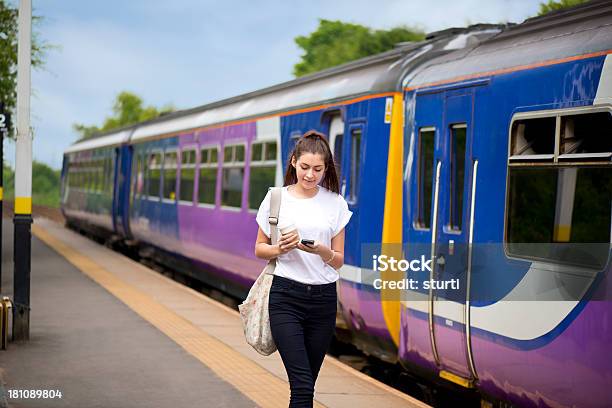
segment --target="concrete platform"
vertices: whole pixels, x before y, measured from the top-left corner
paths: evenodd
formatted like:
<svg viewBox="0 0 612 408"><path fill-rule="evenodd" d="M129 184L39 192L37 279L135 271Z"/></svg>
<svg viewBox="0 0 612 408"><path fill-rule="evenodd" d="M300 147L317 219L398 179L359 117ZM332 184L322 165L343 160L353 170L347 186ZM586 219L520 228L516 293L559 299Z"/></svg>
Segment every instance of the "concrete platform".
<svg viewBox="0 0 612 408"><path fill-rule="evenodd" d="M244 342L240 319L236 311L207 298L199 293L46 219L38 218L33 226L31 341L23 344L10 343L7 351L0 351L0 380L6 389L61 390L62 399L5 399L9 407L195 407L287 407L289 391L287 379L278 352L269 357L260 356ZM426 405L327 356L316 386L315 405L333 407L426 407ZM12 221L5 218L3 260L2 294L12 296Z"/></svg>

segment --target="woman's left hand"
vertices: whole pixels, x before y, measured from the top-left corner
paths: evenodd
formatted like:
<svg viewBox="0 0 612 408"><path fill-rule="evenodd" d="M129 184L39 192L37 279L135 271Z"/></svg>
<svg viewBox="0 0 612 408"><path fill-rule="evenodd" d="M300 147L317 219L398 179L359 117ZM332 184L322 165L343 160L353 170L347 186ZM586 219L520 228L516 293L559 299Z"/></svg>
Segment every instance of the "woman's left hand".
<svg viewBox="0 0 612 408"><path fill-rule="evenodd" d="M319 254L321 245L320 245L318 241L315 241L313 245L309 246L308 245L304 245L302 242L298 242L298 244L297 248L306 252L308 252L314 254Z"/></svg>

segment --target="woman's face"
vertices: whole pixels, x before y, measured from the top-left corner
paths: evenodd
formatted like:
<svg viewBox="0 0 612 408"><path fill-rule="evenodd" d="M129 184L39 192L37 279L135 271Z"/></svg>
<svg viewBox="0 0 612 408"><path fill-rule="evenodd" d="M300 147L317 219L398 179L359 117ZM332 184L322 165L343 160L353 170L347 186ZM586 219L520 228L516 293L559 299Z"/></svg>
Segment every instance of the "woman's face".
<svg viewBox="0 0 612 408"><path fill-rule="evenodd" d="M314 154L308 152L301 155L296 161L294 157L292 160L292 165L296 168L297 178L297 183L301 185L301 187L307 190L314 188L317 186L324 176L325 172L325 166L324 157L318 153Z"/></svg>

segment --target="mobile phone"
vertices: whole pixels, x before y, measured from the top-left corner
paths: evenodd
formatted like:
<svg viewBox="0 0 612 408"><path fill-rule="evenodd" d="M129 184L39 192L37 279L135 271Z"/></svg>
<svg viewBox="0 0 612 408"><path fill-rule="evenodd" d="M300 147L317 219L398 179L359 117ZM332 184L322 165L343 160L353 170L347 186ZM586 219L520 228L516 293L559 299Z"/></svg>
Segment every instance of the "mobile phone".
<svg viewBox="0 0 612 408"><path fill-rule="evenodd" d="M307 239L303 239L302 238L301 243L307 246L313 246L315 241L313 240Z"/></svg>

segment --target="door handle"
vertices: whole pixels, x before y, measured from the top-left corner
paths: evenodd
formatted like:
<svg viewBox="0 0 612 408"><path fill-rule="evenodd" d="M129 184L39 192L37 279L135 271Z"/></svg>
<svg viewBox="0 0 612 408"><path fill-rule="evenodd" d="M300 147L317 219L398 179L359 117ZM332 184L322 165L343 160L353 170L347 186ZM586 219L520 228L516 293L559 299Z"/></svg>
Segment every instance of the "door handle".
<svg viewBox="0 0 612 408"><path fill-rule="evenodd" d="M436 264L441 265L439 266L444 266L445 264L445 259L443 255L438 255L440 256L436 256L436 261L435 259Z"/></svg>

